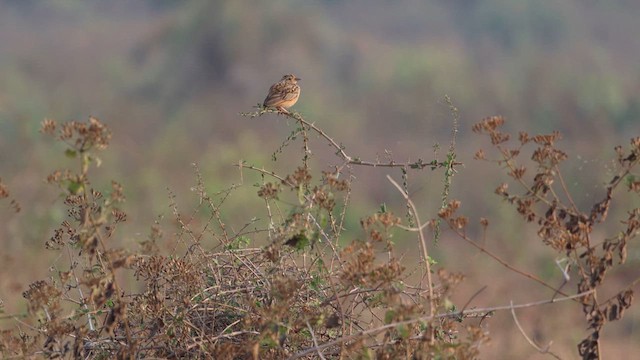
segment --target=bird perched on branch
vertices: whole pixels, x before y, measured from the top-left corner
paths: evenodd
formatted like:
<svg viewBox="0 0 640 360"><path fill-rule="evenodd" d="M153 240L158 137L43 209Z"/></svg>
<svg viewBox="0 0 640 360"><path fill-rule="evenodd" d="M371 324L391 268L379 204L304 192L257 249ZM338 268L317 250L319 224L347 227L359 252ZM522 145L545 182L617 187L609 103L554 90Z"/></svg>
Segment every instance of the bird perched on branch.
<svg viewBox="0 0 640 360"><path fill-rule="evenodd" d="M301 79L292 74L288 74L283 76L281 80L270 87L269 92L263 103L263 107L268 108L274 108L283 113L289 114L287 109L294 105L297 101L301 93L300 86L296 83Z"/></svg>

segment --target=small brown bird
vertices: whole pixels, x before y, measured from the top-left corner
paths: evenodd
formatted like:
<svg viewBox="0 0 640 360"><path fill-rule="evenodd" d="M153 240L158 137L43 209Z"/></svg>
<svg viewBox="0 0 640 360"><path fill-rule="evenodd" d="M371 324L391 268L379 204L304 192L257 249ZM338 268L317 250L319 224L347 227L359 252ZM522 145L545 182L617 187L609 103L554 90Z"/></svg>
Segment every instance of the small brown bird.
<svg viewBox="0 0 640 360"><path fill-rule="evenodd" d="M297 85L297 81L302 80L291 73L283 76L281 80L270 87L269 92L263 103L264 108L274 108L283 113L289 113L287 109L294 105L297 101L300 95L301 90L299 85Z"/></svg>

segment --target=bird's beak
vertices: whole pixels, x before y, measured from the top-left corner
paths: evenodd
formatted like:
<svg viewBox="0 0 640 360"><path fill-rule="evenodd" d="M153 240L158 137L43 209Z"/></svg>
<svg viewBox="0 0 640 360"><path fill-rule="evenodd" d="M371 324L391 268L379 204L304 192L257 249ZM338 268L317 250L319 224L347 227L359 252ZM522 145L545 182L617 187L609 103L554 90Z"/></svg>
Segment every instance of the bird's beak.
<svg viewBox="0 0 640 360"><path fill-rule="evenodd" d="M303 80L301 78L297 78L296 76L295 80L298 81Z"/></svg>

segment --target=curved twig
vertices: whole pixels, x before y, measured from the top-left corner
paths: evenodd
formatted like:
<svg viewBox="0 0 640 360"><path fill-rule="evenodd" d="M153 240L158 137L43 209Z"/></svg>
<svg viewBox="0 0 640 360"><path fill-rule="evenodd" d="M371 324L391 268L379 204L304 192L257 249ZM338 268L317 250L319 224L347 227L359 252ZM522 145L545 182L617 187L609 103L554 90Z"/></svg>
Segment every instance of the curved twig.
<svg viewBox="0 0 640 360"><path fill-rule="evenodd" d="M313 124L307 121L297 112L284 113L273 109L266 109L259 107L260 108L256 111L239 114L242 116L253 118L261 116L269 113L273 113L290 118L302 124L315 132L323 138L328 141L331 146L336 149L336 153L346 164L367 166L376 167L381 167L421 169L428 167L432 169L440 168L444 168L457 165L463 165L459 162L440 161L434 160L425 163L422 159L412 162L396 162L392 160L388 162L372 161L363 160L358 157L349 155L345 150L344 146L340 145L324 131Z"/></svg>

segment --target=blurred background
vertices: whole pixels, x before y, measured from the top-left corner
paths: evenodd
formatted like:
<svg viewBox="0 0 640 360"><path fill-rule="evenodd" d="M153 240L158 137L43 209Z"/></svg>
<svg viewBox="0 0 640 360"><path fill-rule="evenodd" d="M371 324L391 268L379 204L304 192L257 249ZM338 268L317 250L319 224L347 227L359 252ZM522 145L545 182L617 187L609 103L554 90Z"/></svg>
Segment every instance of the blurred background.
<svg viewBox="0 0 640 360"><path fill-rule="evenodd" d="M71 166L62 145L46 139L38 132L42 119L85 120L93 114L113 130L112 146L101 154L103 164L94 174L94 187L106 189L113 178L125 185L127 222L114 241L133 249L156 219L172 220L169 191L186 214L197 204L193 163L198 164L208 191L216 192L243 181L243 188L226 201L223 214L232 228L247 222L247 209L260 209L263 202L254 195L259 176L232 167L240 160L287 175L300 163L300 143L291 144L275 163L270 157L296 125L274 114L254 119L239 116L263 101L270 85L289 72L301 77L302 96L294 108L344 145L350 155L372 160L392 158L397 161L443 159L450 142L454 116L444 98L447 94L460 113L456 146L457 159L464 164L453 179L452 197L462 200L462 209L475 228L480 216L488 218L491 224L484 244L516 266L555 284L562 283L555 253L541 245L532 228L492 192L505 178L497 166L473 160L474 153L482 147L491 155L487 139L472 133L471 126L487 115L505 115L507 130L534 133L563 132L562 147L570 156L562 171L579 206L586 210L603 195L603 185L614 174L614 146L640 135L640 4L636 0L588 1L493 0L211 1L41 1L7 0L0 2L0 176L23 207L16 215L9 206L0 205L0 296L8 312L24 311L20 295L30 281L51 276L48 269L63 261L42 246L66 215L57 190L43 181L53 169ZM459 291L459 307L482 286L488 286L470 305L482 307L548 299L552 292L508 271L446 232L432 252L439 265L468 276ZM576 344L584 337L582 311L574 304L553 304L518 312L526 332L542 345L553 341L552 350L568 358L577 358ZM355 169L354 193L347 223L348 238L362 237L358 220L376 211L384 203L399 215L406 211L400 196L384 177L389 174L400 180L400 170ZM493 341L482 350L483 358L541 358L519 333L506 311L485 323ZM603 343L609 359L640 350L640 311L632 307L623 320L606 326ZM424 218L434 217L439 209L443 175L441 171L409 171L409 189ZM635 243L622 270L610 275L620 288L637 278L640 253ZM312 147L318 171L341 163L324 141L313 138ZM640 206L640 200L636 194L624 197L610 213L610 237L629 208ZM398 234L397 245L408 264L417 261L414 234ZM564 288L575 292L575 283Z"/></svg>

